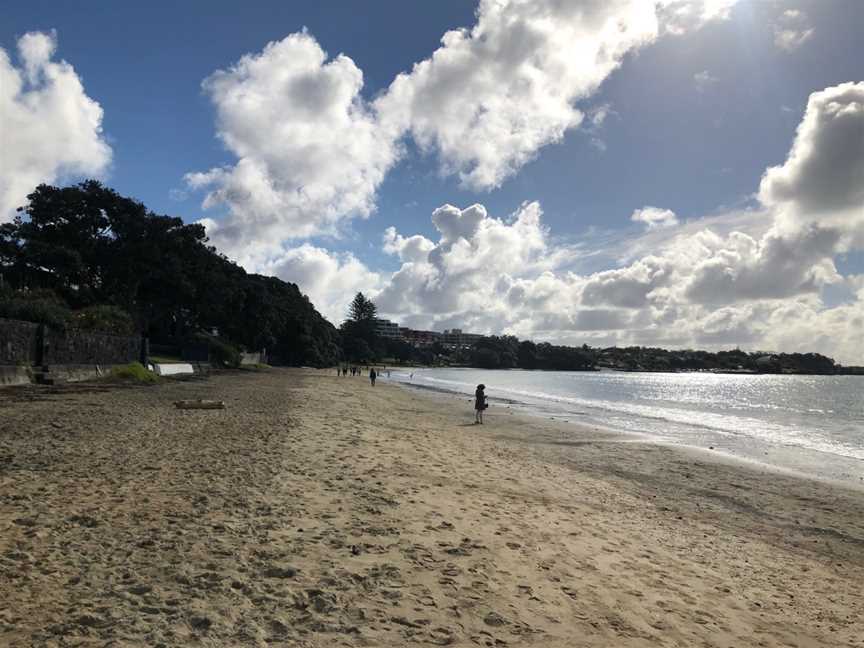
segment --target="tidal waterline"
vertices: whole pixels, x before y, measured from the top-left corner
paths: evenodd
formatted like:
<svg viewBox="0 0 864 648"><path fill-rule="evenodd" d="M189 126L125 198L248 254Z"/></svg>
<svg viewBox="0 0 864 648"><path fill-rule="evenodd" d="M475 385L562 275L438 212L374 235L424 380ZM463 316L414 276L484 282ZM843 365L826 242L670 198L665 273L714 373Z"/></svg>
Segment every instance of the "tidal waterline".
<svg viewBox="0 0 864 648"><path fill-rule="evenodd" d="M641 435L657 442L713 450L733 457L817 477L864 485L864 376L755 375L699 373L672 373L500 371L459 368L392 370L390 380L417 387L470 396L478 383L486 384L493 417L496 407L512 407L525 413L598 426L608 430Z"/></svg>

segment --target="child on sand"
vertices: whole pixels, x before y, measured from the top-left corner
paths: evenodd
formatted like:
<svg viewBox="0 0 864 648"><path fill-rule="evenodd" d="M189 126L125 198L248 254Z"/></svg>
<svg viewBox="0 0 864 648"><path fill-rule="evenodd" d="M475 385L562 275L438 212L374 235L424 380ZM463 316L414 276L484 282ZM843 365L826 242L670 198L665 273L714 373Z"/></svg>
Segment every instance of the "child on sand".
<svg viewBox="0 0 864 648"><path fill-rule="evenodd" d="M476 389L475 394L475 424L483 424L483 412L488 406L485 395L485 385L479 384Z"/></svg>
<svg viewBox="0 0 864 648"><path fill-rule="evenodd" d="M375 370L376 369L372 368L369 373L371 384L374 388L375 384L377 375Z"/></svg>

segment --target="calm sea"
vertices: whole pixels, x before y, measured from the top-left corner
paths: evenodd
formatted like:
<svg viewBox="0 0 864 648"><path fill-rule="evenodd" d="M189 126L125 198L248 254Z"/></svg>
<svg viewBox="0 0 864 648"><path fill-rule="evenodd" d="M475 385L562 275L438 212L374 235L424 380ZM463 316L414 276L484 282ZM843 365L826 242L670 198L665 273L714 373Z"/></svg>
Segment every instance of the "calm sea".
<svg viewBox="0 0 864 648"><path fill-rule="evenodd" d="M496 408L512 407L525 413L602 427L609 430L645 436L658 442L702 448L714 447L716 452L799 473L864 485L864 376L729 375L701 373L664 374L660 373L499 371L468 369L399 369L391 372L390 381L456 394L472 395L477 384L484 382L493 418ZM472 416L470 405L466 402L466 417Z"/></svg>

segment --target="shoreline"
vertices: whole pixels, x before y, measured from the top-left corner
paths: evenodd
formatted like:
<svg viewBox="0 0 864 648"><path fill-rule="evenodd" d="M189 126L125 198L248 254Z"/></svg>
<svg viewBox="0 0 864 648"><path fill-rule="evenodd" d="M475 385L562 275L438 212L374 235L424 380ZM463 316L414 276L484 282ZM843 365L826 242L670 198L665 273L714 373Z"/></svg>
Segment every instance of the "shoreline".
<svg viewBox="0 0 864 648"><path fill-rule="evenodd" d="M576 368L563 370L555 369L528 369L520 367L504 368L487 368L464 364L432 365L425 365L377 362L370 364L361 364L357 366L382 366L397 367L401 369L469 369L481 371L515 371L538 372L553 372L564 371L578 373L595 373L600 372L650 374L660 373L665 374L685 374L698 373L729 375L754 376L839 376L843 375L860 376L864 375L864 367L855 366L841 367L833 372L800 372L786 371L776 372L714 368L698 369L627 369L597 365L592 368L580 369Z"/></svg>
<svg viewBox="0 0 864 648"><path fill-rule="evenodd" d="M134 389L80 391L26 401L0 400L0 644L11 646L113 645L270 646L568 646L641 648L690 646L864 647L860 585L864 580L864 497L858 491L727 465L650 443L622 443L589 426L574 436L571 425L496 411L483 426L471 425L472 413L382 382L375 386L315 370L272 370ZM174 399L224 399L225 411L179 411Z"/></svg>
<svg viewBox="0 0 864 648"><path fill-rule="evenodd" d="M503 396L489 397L490 401L531 419L552 420L568 424L578 433L580 428L599 428L610 434L619 436L622 440L649 443L715 458L719 461L736 463L755 470L763 470L781 475L827 483L857 491L864 491L864 460L818 448L774 442L754 435L752 441L763 446L759 448L766 456L770 450L774 459L766 459L736 448L727 446L722 438L700 444L697 439L692 440L663 438L655 432L639 431L621 428L598 420L588 413L545 410L542 406ZM392 379L392 384L430 396L435 395L456 400L470 399L470 395L451 388ZM827 474L819 471L819 466L837 465L836 461L845 464L843 476ZM709 434L718 434L718 428L693 424L696 429ZM677 426L681 423L661 420ZM623 413L612 409L609 414ZM587 420L581 419L582 415L592 417Z"/></svg>

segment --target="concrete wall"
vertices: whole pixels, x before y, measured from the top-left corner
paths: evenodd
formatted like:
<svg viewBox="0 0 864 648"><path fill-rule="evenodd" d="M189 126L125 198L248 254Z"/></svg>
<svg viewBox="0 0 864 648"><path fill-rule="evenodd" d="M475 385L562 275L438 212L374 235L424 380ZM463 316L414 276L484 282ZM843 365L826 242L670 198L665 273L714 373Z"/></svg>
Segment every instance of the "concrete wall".
<svg viewBox="0 0 864 648"><path fill-rule="evenodd" d="M94 379L111 373L112 366L104 365L71 364L69 365L52 365L46 376L57 382L75 382ZM0 365L0 386L28 384L36 382L36 373L42 373L33 367L22 365L13 366L5 365Z"/></svg>
<svg viewBox="0 0 864 648"><path fill-rule="evenodd" d="M191 363L153 363L153 371L160 376L183 375L195 374L195 369Z"/></svg>
<svg viewBox="0 0 864 648"><path fill-rule="evenodd" d="M112 365L88 364L68 364L64 365L50 365L50 376L55 379L64 382L77 382L95 379L110 374L112 369Z"/></svg>
<svg viewBox="0 0 864 648"><path fill-rule="evenodd" d="M17 365L0 365L0 386L5 386L27 384L31 382L33 378L32 370L29 366Z"/></svg>
<svg viewBox="0 0 864 648"><path fill-rule="evenodd" d="M241 355L241 365L252 365L265 363L264 356L263 352L257 352L253 353L247 352L242 352Z"/></svg>

